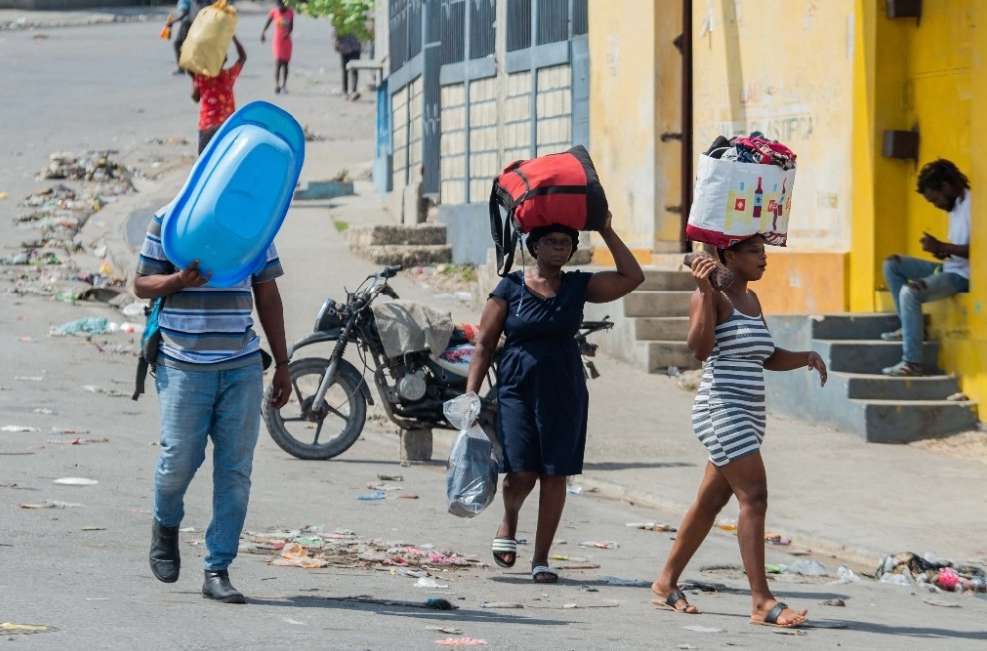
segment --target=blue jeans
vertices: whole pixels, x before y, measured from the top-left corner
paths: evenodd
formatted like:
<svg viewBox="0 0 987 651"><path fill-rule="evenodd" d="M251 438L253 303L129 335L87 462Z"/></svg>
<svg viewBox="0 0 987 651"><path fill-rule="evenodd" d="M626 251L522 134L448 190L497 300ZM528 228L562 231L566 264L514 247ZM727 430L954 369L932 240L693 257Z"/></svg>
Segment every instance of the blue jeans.
<svg viewBox="0 0 987 651"><path fill-rule="evenodd" d="M922 351L922 344L924 336L924 320L921 307L923 303L944 299L956 294L969 291L969 280L957 274L941 272L938 264L914 258L902 256L891 256L885 260L883 268L885 279L901 321L903 345L903 360L913 364L921 364L923 358ZM919 279L925 283L925 289L917 290L909 287L907 282Z"/></svg>
<svg viewBox="0 0 987 651"><path fill-rule="evenodd" d="M257 363L246 367L222 371L188 371L160 365L156 369L156 383L161 413L160 455L156 466L154 516L162 526L177 527L184 517L183 501L186 490L205 457L207 437L213 440L213 515L205 537L207 554L204 560L205 570L219 570L227 568L236 556L248 505L254 449L258 438L262 390L262 367Z"/></svg>

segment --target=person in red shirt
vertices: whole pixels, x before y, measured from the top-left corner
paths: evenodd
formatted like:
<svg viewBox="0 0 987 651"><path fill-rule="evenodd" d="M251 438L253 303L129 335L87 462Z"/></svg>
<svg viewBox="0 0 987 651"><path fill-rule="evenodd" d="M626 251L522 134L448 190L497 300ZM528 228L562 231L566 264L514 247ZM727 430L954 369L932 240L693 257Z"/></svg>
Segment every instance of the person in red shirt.
<svg viewBox="0 0 987 651"><path fill-rule="evenodd" d="M288 69L292 52L293 10L286 6L285 0L277 0L277 6L270 11L262 31L261 38L262 44L266 39L266 33L273 21L275 25L274 36L272 43L273 53L275 61L275 94L287 91L286 86L288 75Z"/></svg>
<svg viewBox="0 0 987 651"><path fill-rule="evenodd" d="M198 143L198 151L200 155L212 137L223 123L235 110L234 85L246 61L246 51L235 36L233 42L237 50L238 60L231 66L222 70L215 78L200 74L193 75L192 88L192 99L200 105L198 128L199 132Z"/></svg>

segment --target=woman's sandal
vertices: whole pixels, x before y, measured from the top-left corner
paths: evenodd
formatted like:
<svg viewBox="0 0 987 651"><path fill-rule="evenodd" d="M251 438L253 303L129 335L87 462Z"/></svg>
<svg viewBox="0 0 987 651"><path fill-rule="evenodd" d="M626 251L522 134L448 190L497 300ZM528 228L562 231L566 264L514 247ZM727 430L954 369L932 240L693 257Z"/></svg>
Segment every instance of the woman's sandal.
<svg viewBox="0 0 987 651"><path fill-rule="evenodd" d="M805 624L805 622L798 624L779 624L778 621L784 610L790 608L784 603L779 601L765 616L764 621L759 621L751 618L750 623L756 625L787 629L793 628L797 628Z"/></svg>
<svg viewBox="0 0 987 651"><path fill-rule="evenodd" d="M557 583L559 579L557 572L549 567L544 565L537 565L532 568L531 574L532 579L535 583L548 584ZM544 576L549 578L539 579L540 576Z"/></svg>
<svg viewBox="0 0 987 651"><path fill-rule="evenodd" d="M688 601L685 594L680 590L672 590L664 600L659 598L653 599L651 603L657 608L662 609L670 610L677 613L688 614L698 614L698 611L694 612L689 612L688 608L692 605ZM676 608L676 604L680 601L686 602L686 606L682 609Z"/></svg>
<svg viewBox="0 0 987 651"><path fill-rule="evenodd" d="M492 544L491 550L495 561L497 565L503 568L513 568L517 559L517 542L515 539L503 538L494 538ZM505 554L513 554L513 558L509 563L501 557Z"/></svg>

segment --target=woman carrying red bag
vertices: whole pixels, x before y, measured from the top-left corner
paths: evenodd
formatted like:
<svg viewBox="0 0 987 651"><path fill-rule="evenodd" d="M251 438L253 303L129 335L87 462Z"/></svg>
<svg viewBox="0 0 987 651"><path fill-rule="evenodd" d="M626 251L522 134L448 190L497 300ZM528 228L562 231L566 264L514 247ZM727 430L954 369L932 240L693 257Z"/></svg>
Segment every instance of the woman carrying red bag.
<svg viewBox="0 0 987 651"><path fill-rule="evenodd" d="M537 263L532 268L507 274L490 295L482 314L477 348L470 365L467 391L477 392L485 378L502 333L507 337L498 365L498 436L504 453L500 471L506 473L502 487L505 512L492 546L495 562L502 567L513 567L517 558L516 532L519 512L528 494L540 483L539 510L531 577L537 583L556 583L559 575L548 564L549 553L566 500L566 477L582 472L587 422L588 397L580 354L574 338L582 321L584 302L602 303L619 299L634 290L645 279L641 267L612 227L609 213L601 234L617 265L614 271L591 273L561 270L575 252L578 242L578 231L556 223L533 229L524 244Z"/></svg>

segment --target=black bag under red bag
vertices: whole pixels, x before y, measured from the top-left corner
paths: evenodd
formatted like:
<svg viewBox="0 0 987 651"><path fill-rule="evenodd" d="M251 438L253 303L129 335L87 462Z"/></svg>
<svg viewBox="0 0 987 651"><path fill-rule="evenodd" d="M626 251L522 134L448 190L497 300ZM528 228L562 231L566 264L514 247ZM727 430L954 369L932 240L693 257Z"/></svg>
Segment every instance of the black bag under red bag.
<svg viewBox="0 0 987 651"><path fill-rule="evenodd" d="M542 226L561 224L580 231L601 230L606 222L608 211L607 199L592 161L586 149L581 145L564 152L512 163L493 182L489 205L491 232L496 250L498 274L504 276L510 271L520 235ZM506 215L501 213L501 207L505 210Z"/></svg>

